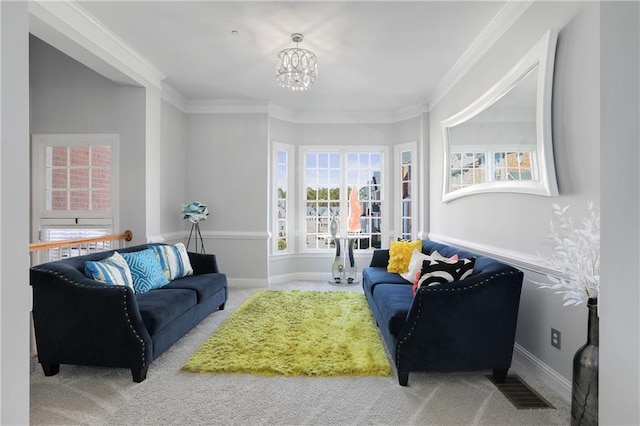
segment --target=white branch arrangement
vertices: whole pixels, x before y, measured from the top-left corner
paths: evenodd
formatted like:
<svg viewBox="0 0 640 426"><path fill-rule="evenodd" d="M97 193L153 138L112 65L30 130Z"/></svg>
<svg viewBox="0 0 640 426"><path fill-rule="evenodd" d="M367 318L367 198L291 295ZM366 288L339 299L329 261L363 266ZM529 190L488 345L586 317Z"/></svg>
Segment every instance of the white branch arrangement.
<svg viewBox="0 0 640 426"><path fill-rule="evenodd" d="M584 304L589 298L597 298L599 294L600 268L600 210L594 207L593 202L588 202L588 215L580 222L581 227L576 228L572 216L567 212L571 206L561 207L557 204L553 204L553 216L550 226L549 238L555 243L551 256L546 258L541 256L548 267L564 272L564 277L547 274L549 283L533 282L543 288L554 290L556 294L563 294L564 306Z"/></svg>

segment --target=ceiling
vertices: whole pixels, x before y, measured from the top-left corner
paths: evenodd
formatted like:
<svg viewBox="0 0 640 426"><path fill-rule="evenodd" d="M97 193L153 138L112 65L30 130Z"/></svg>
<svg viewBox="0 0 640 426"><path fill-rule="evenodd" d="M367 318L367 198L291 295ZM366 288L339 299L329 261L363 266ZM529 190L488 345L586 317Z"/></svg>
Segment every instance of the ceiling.
<svg viewBox="0 0 640 426"><path fill-rule="evenodd" d="M112 33L167 75L165 82L190 101L205 100L268 101L296 111L391 111L425 103L432 92L504 6L506 1L373 1L320 1L251 2L239 1L80 1L79 5L108 28ZM300 46L314 52L318 59L319 77L314 87L305 92L293 92L279 87L275 79L275 58L279 50L294 46L290 35L295 32L301 32L306 37Z"/></svg>

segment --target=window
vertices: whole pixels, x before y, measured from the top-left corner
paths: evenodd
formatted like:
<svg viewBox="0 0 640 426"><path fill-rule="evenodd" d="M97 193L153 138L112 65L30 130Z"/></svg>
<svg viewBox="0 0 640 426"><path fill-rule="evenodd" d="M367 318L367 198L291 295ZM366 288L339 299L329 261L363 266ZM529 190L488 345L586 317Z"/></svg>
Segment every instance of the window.
<svg viewBox="0 0 640 426"><path fill-rule="evenodd" d="M500 152L496 152L494 156L495 160L495 170L494 175L496 181L533 180L532 158L533 156L531 151L502 151Z"/></svg>
<svg viewBox="0 0 640 426"><path fill-rule="evenodd" d="M463 152L456 152L451 154L451 169L450 190L453 191L471 185L486 182L486 161L484 152Z"/></svg>
<svg viewBox="0 0 640 426"><path fill-rule="evenodd" d="M382 223L383 219L382 198L383 178L382 174L383 152L379 149L315 149L311 148L303 151L303 163L304 177L303 187L304 225L303 232L305 249L313 250L322 249L332 249L333 243L329 230L329 224L335 216L341 234L346 234L349 211L349 197L354 187L357 191L357 199L362 211L360 218L360 232L355 245L355 249L380 248L382 239Z"/></svg>
<svg viewBox="0 0 640 426"><path fill-rule="evenodd" d="M46 200L45 211L111 211L110 172L111 147L109 145L81 146L57 145L55 146L46 146L45 175Z"/></svg>
<svg viewBox="0 0 640 426"><path fill-rule="evenodd" d="M417 198L418 193L416 176L417 170L416 166L417 158L417 144L414 142L396 146L395 151L396 173L397 191L398 195L396 205L396 216L399 220L396 221L396 229L400 229L396 237L406 240L412 240L415 236L416 212L418 203Z"/></svg>
<svg viewBox="0 0 640 426"><path fill-rule="evenodd" d="M450 154L450 176L449 191L454 191L468 186L487 182L504 181L521 181L534 180L535 160L535 154L534 150L510 149L501 150L485 149L467 149L460 147ZM487 159L494 159L488 162Z"/></svg>
<svg viewBox="0 0 640 426"><path fill-rule="evenodd" d="M99 236L111 234L117 226L118 162L118 135L108 134L94 134L52 135L41 134L33 136L32 180L33 184L32 200L33 210L33 234L41 241L52 241ZM56 254L52 252L49 260L75 255L79 253ZM88 252L95 249L108 249L110 243L106 241L106 247L87 247Z"/></svg>
<svg viewBox="0 0 640 426"><path fill-rule="evenodd" d="M274 228L277 236L273 250L274 253L286 253L291 251L291 247L292 241L290 237L291 233L290 228L291 224L292 204L292 176L290 168L293 155L293 147L285 144L274 142L273 150L274 166L274 183L275 193L273 197L276 207L274 224Z"/></svg>

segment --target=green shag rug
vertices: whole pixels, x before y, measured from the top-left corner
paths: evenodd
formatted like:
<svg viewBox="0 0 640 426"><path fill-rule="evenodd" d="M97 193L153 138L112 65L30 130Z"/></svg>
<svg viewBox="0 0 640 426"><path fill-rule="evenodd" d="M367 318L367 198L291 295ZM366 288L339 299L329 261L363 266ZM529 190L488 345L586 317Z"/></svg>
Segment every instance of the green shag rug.
<svg viewBox="0 0 640 426"><path fill-rule="evenodd" d="M255 293L247 299L191 357L183 366L183 370L204 373L240 373L270 376L278 375L289 376L367 376L371 375L384 376L391 375L391 367L364 294L345 291L285 291L263 290Z"/></svg>

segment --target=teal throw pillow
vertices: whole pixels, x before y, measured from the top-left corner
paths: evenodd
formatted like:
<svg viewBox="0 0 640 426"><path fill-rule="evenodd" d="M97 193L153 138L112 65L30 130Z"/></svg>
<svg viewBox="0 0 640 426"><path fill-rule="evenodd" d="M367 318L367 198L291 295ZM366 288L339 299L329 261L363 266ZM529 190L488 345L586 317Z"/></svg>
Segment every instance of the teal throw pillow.
<svg viewBox="0 0 640 426"><path fill-rule="evenodd" d="M89 278L112 285L124 285L129 287L133 287L133 279L128 265L124 258L117 252L114 252L113 255L100 261L89 261L85 262L84 269L85 275Z"/></svg>
<svg viewBox="0 0 640 426"><path fill-rule="evenodd" d="M141 251L126 253L121 253L126 261L130 269L133 280L133 287L136 293L144 293L156 288L162 287L169 282L165 276L159 260L152 249L146 249Z"/></svg>

